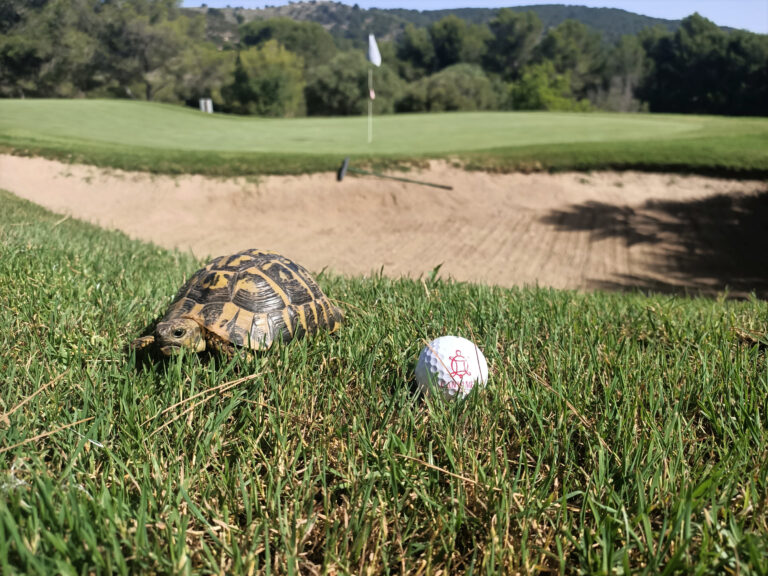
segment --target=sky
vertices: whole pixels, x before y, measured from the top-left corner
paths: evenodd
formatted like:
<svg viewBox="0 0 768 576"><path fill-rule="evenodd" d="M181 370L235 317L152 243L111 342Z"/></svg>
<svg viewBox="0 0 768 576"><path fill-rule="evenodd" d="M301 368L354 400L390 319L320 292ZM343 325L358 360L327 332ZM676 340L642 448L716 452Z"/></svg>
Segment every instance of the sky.
<svg viewBox="0 0 768 576"><path fill-rule="evenodd" d="M618 8L644 15L677 20L696 12L719 25L745 29L768 35L768 0L582 0L578 1L534 0L513 1L507 0L341 0L345 4L352 5L356 3L363 8L403 8L419 10L433 10L455 8L498 8L502 7L538 4L560 4ZM183 0L183 6L198 6L204 3L212 7L239 6L245 8L261 8L267 5L280 5L287 4L288 0Z"/></svg>

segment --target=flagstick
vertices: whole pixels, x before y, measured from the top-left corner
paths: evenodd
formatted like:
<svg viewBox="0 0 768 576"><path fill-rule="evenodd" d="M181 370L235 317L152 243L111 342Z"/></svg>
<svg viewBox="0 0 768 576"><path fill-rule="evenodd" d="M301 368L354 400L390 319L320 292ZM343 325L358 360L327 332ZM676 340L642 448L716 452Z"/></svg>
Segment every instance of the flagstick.
<svg viewBox="0 0 768 576"><path fill-rule="evenodd" d="M373 108L373 102L370 98L370 95L373 88L373 75L372 70L373 69L369 68L369 90L368 113L368 144L372 143L373 135L373 120L372 116Z"/></svg>

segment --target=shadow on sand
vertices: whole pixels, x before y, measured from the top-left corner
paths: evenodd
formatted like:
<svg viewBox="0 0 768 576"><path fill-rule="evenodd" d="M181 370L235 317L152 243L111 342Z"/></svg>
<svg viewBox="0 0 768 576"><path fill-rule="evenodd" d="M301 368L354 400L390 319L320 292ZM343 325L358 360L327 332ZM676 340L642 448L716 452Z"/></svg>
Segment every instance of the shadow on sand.
<svg viewBox="0 0 768 576"><path fill-rule="evenodd" d="M768 191L761 189L751 194L737 195L718 195L690 201L649 201L642 205L634 207L592 202L574 205L565 210L554 210L541 220L561 231L590 231L594 240L613 238L623 239L628 249L637 246L647 255L640 273L616 275L612 278L592 281L589 288L607 290L638 290L658 292L698 294L712 296L727 290L731 297L745 297L753 292L761 299L768 298Z"/></svg>

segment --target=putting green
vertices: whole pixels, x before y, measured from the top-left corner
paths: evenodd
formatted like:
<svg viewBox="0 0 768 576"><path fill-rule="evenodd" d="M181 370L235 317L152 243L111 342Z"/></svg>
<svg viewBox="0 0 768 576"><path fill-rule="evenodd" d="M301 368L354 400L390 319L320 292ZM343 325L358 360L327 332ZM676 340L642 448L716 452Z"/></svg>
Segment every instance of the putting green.
<svg viewBox="0 0 768 576"><path fill-rule="evenodd" d="M113 100L0 100L0 135L1 139L41 143L76 143L94 145L200 151L305 154L343 154L359 152L370 154L423 155L485 150L504 147L595 142L661 139L700 132L712 119L699 117L584 113L506 112L387 115L376 117L374 143L367 145L367 117L272 119L242 117L219 114L206 115L184 107L141 102Z"/></svg>
<svg viewBox="0 0 768 576"><path fill-rule="evenodd" d="M687 172L762 178L768 176L768 119L652 114L522 112L485 112L382 115L375 118L373 144L367 144L367 117L269 119L218 114L208 115L182 106L122 100L0 100L0 151L26 155L40 155L72 162L157 173L196 173L217 176L264 174L296 174L335 170L344 156L390 168L429 158L453 158L469 169L504 171L538 169L559 170L632 169Z"/></svg>

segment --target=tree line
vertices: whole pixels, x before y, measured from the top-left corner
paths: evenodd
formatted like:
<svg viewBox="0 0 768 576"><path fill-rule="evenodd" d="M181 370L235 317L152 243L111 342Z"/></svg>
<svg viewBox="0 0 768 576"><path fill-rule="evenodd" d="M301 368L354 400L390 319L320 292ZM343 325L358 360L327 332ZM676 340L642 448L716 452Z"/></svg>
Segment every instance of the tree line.
<svg viewBox="0 0 768 576"><path fill-rule="evenodd" d="M219 111L277 117L312 115L350 115L363 113L367 108L368 68L363 49L334 37L319 24L281 18L241 22L237 43L212 42L208 32L224 14L211 8L207 14L191 14L181 9L178 0L0 0L0 96L12 98L39 97L116 97L197 105L199 98L210 97ZM768 115L768 36L742 31L725 31L696 13L683 20L676 32L654 27L609 43L597 32L572 19L545 30L536 14L502 9L486 24L471 23L451 14L425 27L408 26L395 40L379 43L384 63L375 73L377 113L467 110L609 110L741 115Z"/></svg>

